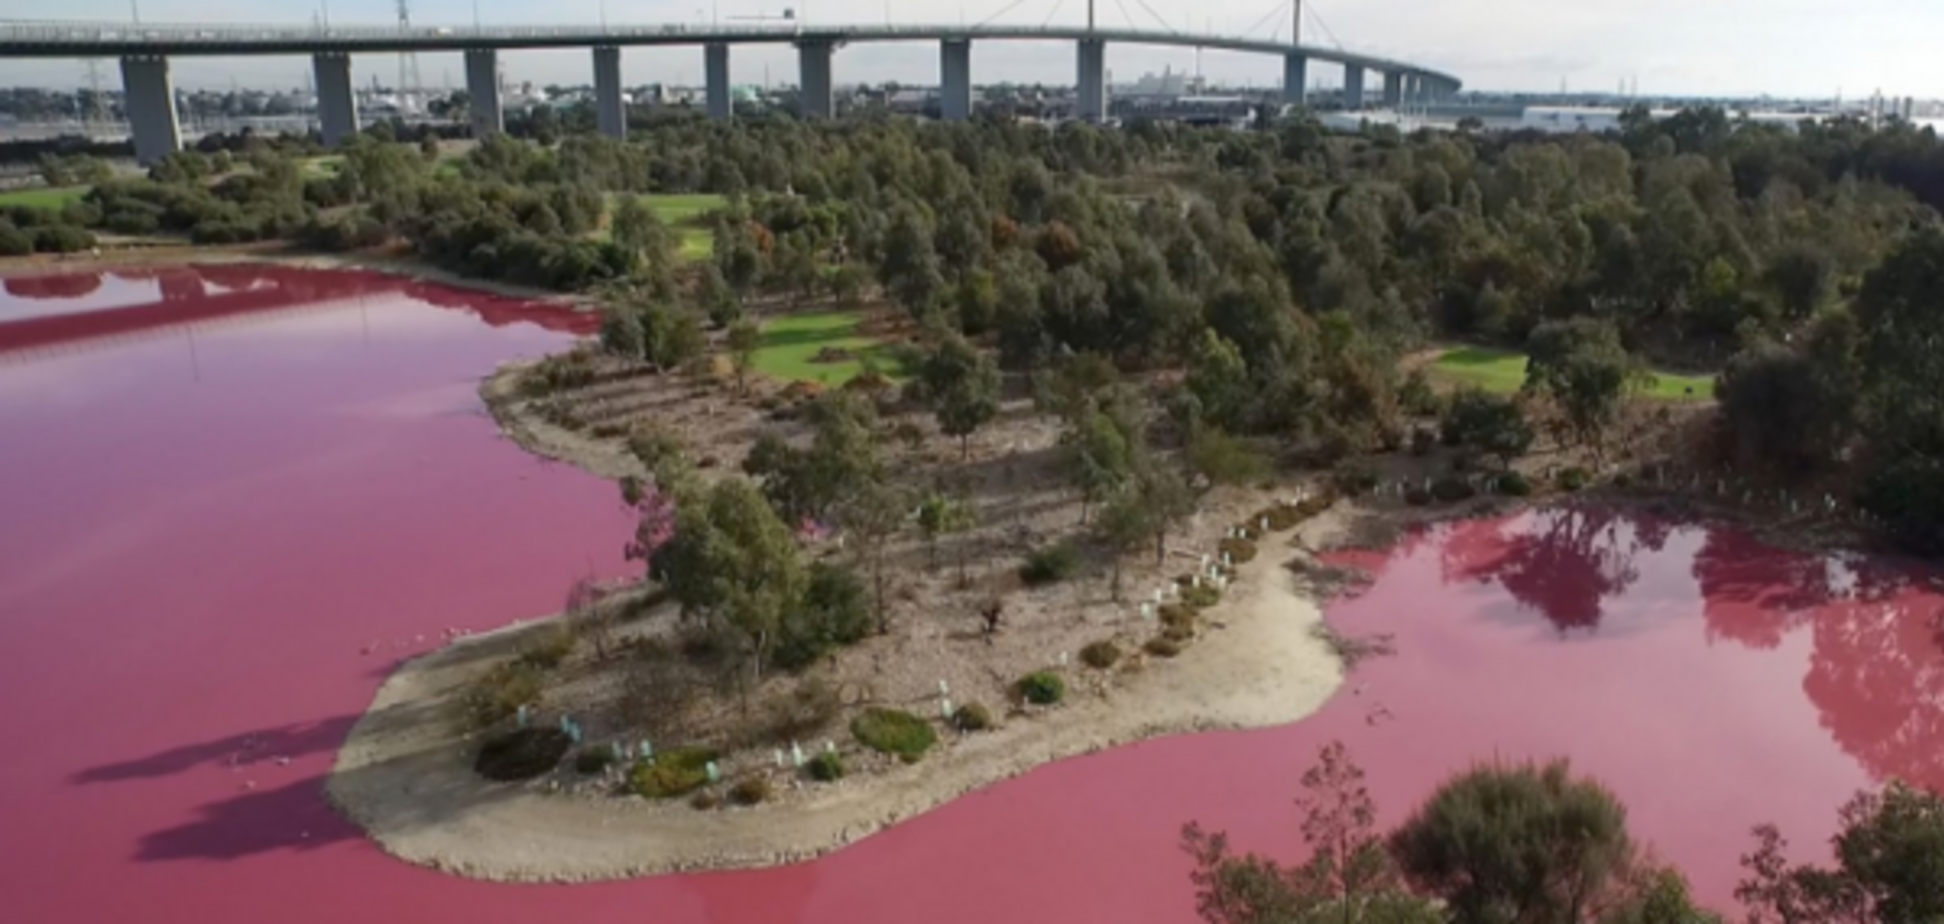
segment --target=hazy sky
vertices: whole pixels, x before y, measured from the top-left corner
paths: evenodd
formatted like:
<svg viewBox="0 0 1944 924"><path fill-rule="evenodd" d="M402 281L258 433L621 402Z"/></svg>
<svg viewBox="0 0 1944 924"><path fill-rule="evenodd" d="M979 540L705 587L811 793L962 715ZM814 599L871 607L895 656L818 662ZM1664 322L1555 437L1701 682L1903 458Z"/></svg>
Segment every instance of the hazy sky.
<svg viewBox="0 0 1944 924"><path fill-rule="evenodd" d="M1304 40L1389 56L1416 61L1457 74L1472 88L1493 89L1616 89L1623 78L1636 78L1642 93L1753 94L1860 97L1879 89L1890 95L1944 96L1944 0L1309 0ZM477 0L478 16L484 24L593 24L605 13L608 23L692 22L779 13L788 4L809 24L895 21L903 23L963 22L1084 23L1085 0L1023 0L1004 14L1005 0L547 0ZM327 3L333 23L381 24L395 21L394 0L136 0L145 22L308 23ZM1075 75L1072 48L1061 44L992 42L973 46L974 82L1009 80L1070 83ZM180 58L173 64L179 87L302 86L308 60L294 58ZM838 81L936 83L938 62L936 45L912 43L849 47L837 55ZM1145 0L1172 28L1242 34L1278 8L1272 0ZM700 48L626 49L623 78L629 83L700 81ZM510 79L583 84L592 78L586 51L506 52L501 59ZM738 83L795 83L796 57L787 46L739 46L732 55L732 79ZM1166 67L1193 71L1194 50L1110 45L1107 62L1117 82ZM82 61L0 61L0 85L76 86L85 80ZM1280 81L1280 63L1268 57L1208 52L1199 65L1210 78L1267 85ZM473 0L414 0L414 23L462 25L473 21ZM67 19L129 20L130 0L65 0L53 6ZM1102 24L1159 27L1137 0L1095 0ZM430 87L463 82L457 54L419 55L421 80ZM397 56L368 54L354 62L360 81L397 79ZM1313 66L1312 83L1339 85L1338 68ZM120 79L112 64L102 69L103 80Z"/></svg>

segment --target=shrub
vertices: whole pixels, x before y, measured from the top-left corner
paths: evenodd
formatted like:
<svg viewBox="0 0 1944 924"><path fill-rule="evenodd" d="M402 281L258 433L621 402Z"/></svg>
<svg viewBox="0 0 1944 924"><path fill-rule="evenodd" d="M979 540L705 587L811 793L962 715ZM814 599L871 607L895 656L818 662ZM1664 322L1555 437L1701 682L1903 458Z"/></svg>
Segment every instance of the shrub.
<svg viewBox="0 0 1944 924"><path fill-rule="evenodd" d="M1151 638L1143 647L1149 654L1162 658L1172 658L1178 655L1183 650L1180 642L1166 636Z"/></svg>
<svg viewBox="0 0 1944 924"><path fill-rule="evenodd" d="M6 218L0 216L0 256L24 256L33 253L34 247L33 238Z"/></svg>
<svg viewBox="0 0 1944 924"><path fill-rule="evenodd" d="M1183 628L1192 633L1197 616L1195 608L1180 603L1172 603L1161 606L1159 613L1159 618L1162 625L1169 629Z"/></svg>
<svg viewBox="0 0 1944 924"><path fill-rule="evenodd" d="M1332 475L1332 480L1335 487L1341 493L1353 496L1361 495L1375 489L1379 482L1379 477L1375 469L1368 462L1353 459L1341 462L1336 465Z"/></svg>
<svg viewBox="0 0 1944 924"><path fill-rule="evenodd" d="M556 767L572 745L570 737L556 727L520 729L493 737L485 742L478 753L474 765L474 770L487 779L504 782L527 780L543 775Z"/></svg>
<svg viewBox="0 0 1944 924"><path fill-rule="evenodd" d="M839 754L829 751L816 754L805 764L804 771L809 778L821 782L833 782L845 777L846 769Z"/></svg>
<svg viewBox="0 0 1944 924"><path fill-rule="evenodd" d="M1404 497L1406 503L1415 507L1421 507L1429 505L1433 498L1432 493L1420 486L1412 486L1406 490Z"/></svg>
<svg viewBox="0 0 1944 924"><path fill-rule="evenodd" d="M924 719L906 712L884 708L869 708L852 720L851 731L859 742L882 753L895 755L907 763L916 762L936 741L935 731Z"/></svg>
<svg viewBox="0 0 1944 924"><path fill-rule="evenodd" d="M1591 475L1585 469L1577 467L1569 467L1558 472L1554 478L1557 486L1566 491L1578 491L1588 486L1591 482Z"/></svg>
<svg viewBox="0 0 1944 924"><path fill-rule="evenodd" d="M698 791L689 799L689 804L695 809L701 811L713 810L719 807L721 803L720 798L713 793L706 791Z"/></svg>
<svg viewBox="0 0 1944 924"><path fill-rule="evenodd" d="M1184 644L1195 639L1195 626L1191 623L1179 625L1165 626L1160 636L1170 641Z"/></svg>
<svg viewBox="0 0 1944 924"><path fill-rule="evenodd" d="M1227 556L1233 564L1238 565L1254 560L1258 553L1256 543L1250 539L1238 538L1226 538L1219 543L1219 551ZM1251 531L1255 528L1250 526Z"/></svg>
<svg viewBox="0 0 1944 924"><path fill-rule="evenodd" d="M571 631L563 625L557 625L541 631L538 636L523 647L520 662L539 669L552 669L558 667L572 653L577 640Z"/></svg>
<svg viewBox="0 0 1944 924"><path fill-rule="evenodd" d="M801 681L789 695L769 700L764 731L768 738L779 741L807 739L830 724L836 717L841 707L840 695L832 685L817 677L811 677Z"/></svg>
<svg viewBox="0 0 1944 924"><path fill-rule="evenodd" d="M866 587L851 568L819 562L811 564L806 592L802 604L784 618L773 659L780 668L793 669L807 665L837 647L854 643L865 637L872 628L871 606Z"/></svg>
<svg viewBox="0 0 1944 924"><path fill-rule="evenodd" d="M1513 497L1525 497L1530 495L1533 489L1529 480L1521 473L1517 471L1509 471L1497 477L1496 482L1496 492L1502 495Z"/></svg>
<svg viewBox="0 0 1944 924"><path fill-rule="evenodd" d="M764 777L752 777L738 781L729 791L729 801L735 804L745 806L754 806L768 800L772 793L771 783Z"/></svg>
<svg viewBox="0 0 1944 924"><path fill-rule="evenodd" d="M1104 670L1112 667L1121 658L1121 652L1111 640L1102 640L1088 644L1080 650L1080 658L1083 663L1092 668Z"/></svg>
<svg viewBox="0 0 1944 924"><path fill-rule="evenodd" d="M1423 457L1429 455L1436 447L1439 441L1438 434L1429 429L1417 428L1412 431L1410 447L1413 456Z"/></svg>
<svg viewBox="0 0 1944 924"><path fill-rule="evenodd" d="M585 747L577 753L575 763L576 771L584 775L595 775L603 772L618 761L613 748L608 746Z"/></svg>
<svg viewBox="0 0 1944 924"><path fill-rule="evenodd" d="M1221 600L1221 592L1209 584L1203 584L1199 586L1190 586L1182 588L1181 593L1182 602L1187 606L1196 610L1205 609L1215 605Z"/></svg>
<svg viewBox="0 0 1944 924"><path fill-rule="evenodd" d="M1065 543L1057 543L1031 552L1019 570L1019 577L1028 586L1039 586L1059 582L1070 576L1078 567L1078 555L1072 546Z"/></svg>
<svg viewBox="0 0 1944 924"><path fill-rule="evenodd" d="M657 799L678 797L692 792L708 784L707 765L717 759L717 753L709 749L697 747L668 749L651 759L636 762L630 771L630 784L634 792L646 798Z"/></svg>
<svg viewBox="0 0 1944 924"><path fill-rule="evenodd" d="M486 673L464 694L463 701L466 714L474 727L482 728L490 726L515 715L520 706L537 702L541 695L542 683L538 670L527 664L517 661L498 665Z"/></svg>
<svg viewBox="0 0 1944 924"><path fill-rule="evenodd" d="M962 732L974 732L987 730L995 726L987 707L977 702L969 702L960 706L952 715L952 726Z"/></svg>
<svg viewBox="0 0 1944 924"><path fill-rule="evenodd" d="M1452 503L1470 499L1476 495L1476 489L1466 480L1453 477L1444 477L1435 481L1431 488L1431 493L1439 502Z"/></svg>
<svg viewBox="0 0 1944 924"><path fill-rule="evenodd" d="M1468 447L1506 462L1523 454L1529 449L1534 437L1532 429L1515 401L1477 389L1467 389L1455 394L1441 422L1441 437L1447 445Z"/></svg>
<svg viewBox="0 0 1944 924"><path fill-rule="evenodd" d="M1251 522L1258 526L1266 520L1270 531L1279 532L1294 528L1304 519L1304 515L1299 507L1286 504L1278 504L1259 511L1250 517Z"/></svg>
<svg viewBox="0 0 1944 924"><path fill-rule="evenodd" d="M1066 690L1063 679L1058 675L1049 671L1040 671L1025 676L1018 681L1017 690L1026 701L1039 705L1048 705L1055 704L1063 700Z"/></svg>
<svg viewBox="0 0 1944 924"><path fill-rule="evenodd" d="M1441 400L1431 386L1427 376L1421 367L1409 371L1399 388L1397 398L1400 407L1407 413L1414 416L1433 416L1441 411Z"/></svg>

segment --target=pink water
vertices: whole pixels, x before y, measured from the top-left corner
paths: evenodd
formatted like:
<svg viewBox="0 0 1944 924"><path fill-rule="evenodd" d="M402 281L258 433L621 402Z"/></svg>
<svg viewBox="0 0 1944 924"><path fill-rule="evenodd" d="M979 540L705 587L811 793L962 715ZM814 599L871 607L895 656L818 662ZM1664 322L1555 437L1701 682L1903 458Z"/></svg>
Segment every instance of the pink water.
<svg viewBox="0 0 1944 924"><path fill-rule="evenodd" d="M1749 824L1772 819L1807 844L1827 836L1836 806L1853 788L1890 775L1944 784L1935 596L1889 565L1778 554L1728 532L1579 510L1440 529L1387 552L1349 556L1378 574L1374 587L1330 613L1350 633L1395 632L1399 654L1367 662L1321 714L1287 729L1166 739L1057 764L968 797L818 862L778 869L574 887L500 886L449 878L385 859L324 807L319 788L335 748L395 657L427 648L448 627L483 628L554 609L576 576L618 573L631 525L610 484L531 458L497 437L473 390L496 362L557 349L585 318L371 275L217 268L8 284L0 301L0 696L11 731L0 761L0 892L8 921L364 922L781 922L1192 921L1176 830L1189 818L1231 831L1243 846L1287 854L1295 834L1294 782L1323 741L1348 741L1392 820L1451 770L1489 757L1567 754L1629 801L1635 829L1692 874L1705 897L1726 903Z"/></svg>

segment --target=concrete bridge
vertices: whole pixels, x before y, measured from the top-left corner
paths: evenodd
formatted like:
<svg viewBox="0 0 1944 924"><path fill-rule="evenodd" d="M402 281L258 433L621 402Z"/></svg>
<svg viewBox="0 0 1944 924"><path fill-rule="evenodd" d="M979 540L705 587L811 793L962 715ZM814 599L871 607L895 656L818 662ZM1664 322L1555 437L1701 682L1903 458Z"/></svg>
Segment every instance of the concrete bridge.
<svg viewBox="0 0 1944 924"><path fill-rule="evenodd" d="M730 117L729 55L736 44L791 44L799 51L801 116L826 119L834 116L834 52L844 45L871 42L935 41L939 44L943 118L968 119L972 109L970 51L972 41L1062 41L1076 44L1077 117L1096 122L1107 116L1105 49L1108 43L1195 47L1271 55L1283 59L1283 101L1301 105L1312 61L1341 65L1347 106L1364 107L1366 73L1381 74L1381 102L1387 107L1446 99L1463 85L1457 77L1417 64L1329 48L1256 39L1153 30L1059 26L982 25L728 26L715 25L495 27L267 26L77 22L0 22L0 57L119 57L136 156L144 164L158 160L181 147L168 61L171 56L312 55L323 140L333 146L356 132L358 122L350 68L351 54L450 51L463 52L473 134L482 136L503 130L497 55L502 50L585 47L591 50L599 131L617 139L626 131L619 49L628 46L700 45L704 54L707 113L717 119Z"/></svg>

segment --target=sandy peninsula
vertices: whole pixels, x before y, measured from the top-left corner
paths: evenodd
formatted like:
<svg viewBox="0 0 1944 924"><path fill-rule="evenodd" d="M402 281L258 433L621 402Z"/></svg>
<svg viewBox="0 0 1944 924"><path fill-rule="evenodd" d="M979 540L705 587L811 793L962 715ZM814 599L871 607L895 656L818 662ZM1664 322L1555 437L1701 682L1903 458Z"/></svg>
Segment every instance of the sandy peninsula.
<svg viewBox="0 0 1944 924"><path fill-rule="evenodd" d="M1255 728L1293 723L1318 709L1342 683L1342 661L1318 633L1326 578L1310 577L1308 548L1328 547L1344 524L1340 512L1327 511L1286 534L1264 537L1264 555L1240 567L1223 604L1208 612L1211 630L1178 658L1125 667L1108 684L1073 685L1073 694L1059 707L1009 719L994 731L951 736L916 765L798 788L758 808L697 811L681 801L656 803L630 797L585 797L527 785L489 783L471 770L475 744L437 715L471 676L513 650L538 623L466 639L405 664L385 683L340 752L327 791L332 801L393 857L460 875L501 881L556 882L605 880L675 871L768 866L817 857L967 793L1053 761L1148 738L1202 730Z"/></svg>

